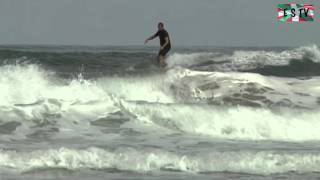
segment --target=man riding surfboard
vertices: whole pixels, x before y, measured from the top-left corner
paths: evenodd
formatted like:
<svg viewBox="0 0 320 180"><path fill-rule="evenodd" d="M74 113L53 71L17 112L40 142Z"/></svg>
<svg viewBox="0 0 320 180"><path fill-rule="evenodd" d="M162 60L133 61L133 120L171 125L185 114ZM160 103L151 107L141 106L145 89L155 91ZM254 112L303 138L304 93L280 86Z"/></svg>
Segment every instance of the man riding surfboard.
<svg viewBox="0 0 320 180"><path fill-rule="evenodd" d="M169 39L169 34L164 28L164 24L161 22L159 22L158 25L158 31L153 35L145 40L144 44L148 43L148 41L153 39L158 36L159 36L160 42L160 49L158 55L158 62L161 67L165 67L166 65L165 61L164 60L165 55L168 53L171 48L170 37Z"/></svg>

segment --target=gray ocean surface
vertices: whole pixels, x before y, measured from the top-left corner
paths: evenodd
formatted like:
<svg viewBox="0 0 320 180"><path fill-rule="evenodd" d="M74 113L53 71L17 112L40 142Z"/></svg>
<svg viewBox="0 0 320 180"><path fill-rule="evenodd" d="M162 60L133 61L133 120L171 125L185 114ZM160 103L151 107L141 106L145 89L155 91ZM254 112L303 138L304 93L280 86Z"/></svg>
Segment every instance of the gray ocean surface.
<svg viewBox="0 0 320 180"><path fill-rule="evenodd" d="M320 179L320 48L316 45L297 47L212 47L206 46L184 47L174 47L167 56L167 68L158 68L156 61L157 47L128 46L53 46L1 45L0 50L0 180L35 180L50 179L54 180L151 179L313 179Z"/></svg>

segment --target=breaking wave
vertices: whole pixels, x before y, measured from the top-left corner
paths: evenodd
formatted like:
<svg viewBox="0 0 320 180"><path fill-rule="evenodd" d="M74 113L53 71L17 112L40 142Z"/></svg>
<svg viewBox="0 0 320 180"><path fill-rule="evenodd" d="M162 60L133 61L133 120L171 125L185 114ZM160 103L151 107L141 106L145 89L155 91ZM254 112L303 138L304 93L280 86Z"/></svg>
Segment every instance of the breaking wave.
<svg viewBox="0 0 320 180"><path fill-rule="evenodd" d="M201 72L178 68L171 70L164 74L145 77L105 77L94 80L83 80L80 75L78 79L68 80L57 78L52 72L48 72L37 65L30 64L28 65L8 65L0 67L1 106L0 111L1 116L0 133L24 136L32 131L35 125L48 125L61 128L71 129L78 125L85 132L95 132L94 127L88 128L86 127L98 120L104 119L108 122L108 117L114 113L121 112L128 120L140 122L142 127L149 123L159 127L178 132L209 136L215 138L261 140L297 141L320 140L318 116L319 90L319 78L307 80L273 78L251 73L225 73Z"/></svg>

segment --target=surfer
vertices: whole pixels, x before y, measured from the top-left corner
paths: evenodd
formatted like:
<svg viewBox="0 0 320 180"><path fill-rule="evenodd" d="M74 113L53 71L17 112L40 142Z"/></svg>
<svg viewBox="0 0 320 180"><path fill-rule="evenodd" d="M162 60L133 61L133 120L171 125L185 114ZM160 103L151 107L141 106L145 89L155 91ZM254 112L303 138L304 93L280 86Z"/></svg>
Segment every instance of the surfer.
<svg viewBox="0 0 320 180"><path fill-rule="evenodd" d="M160 49L158 55L158 62L160 65L160 67L165 67L166 65L165 61L164 60L165 55L168 53L171 48L171 45L169 36L168 32L164 29L164 24L161 22L159 22L158 25L158 31L153 35L145 40L144 44L148 43L148 41L153 39L158 36L159 36L160 42Z"/></svg>

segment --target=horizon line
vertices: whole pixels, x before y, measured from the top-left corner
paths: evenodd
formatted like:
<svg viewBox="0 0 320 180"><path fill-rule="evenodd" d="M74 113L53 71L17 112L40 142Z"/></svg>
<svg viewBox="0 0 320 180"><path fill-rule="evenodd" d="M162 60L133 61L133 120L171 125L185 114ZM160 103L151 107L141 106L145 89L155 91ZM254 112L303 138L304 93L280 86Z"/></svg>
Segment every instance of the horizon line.
<svg viewBox="0 0 320 180"><path fill-rule="evenodd" d="M138 44L120 45L100 44L49 44L44 44L40 43L38 44L18 43L7 43L5 44L0 44L0 46L34 46L43 47L47 46L47 47L67 46L72 47L70 46L77 47L131 47L137 47L156 48L160 46L156 45L150 45ZM297 47L313 45L319 45L315 43L308 43L310 44L298 45L245 45L247 46L241 45L209 45L205 44L201 45L202 44L188 45L183 45L179 44L172 46L175 47L232 47L259 47L257 48L264 47Z"/></svg>

